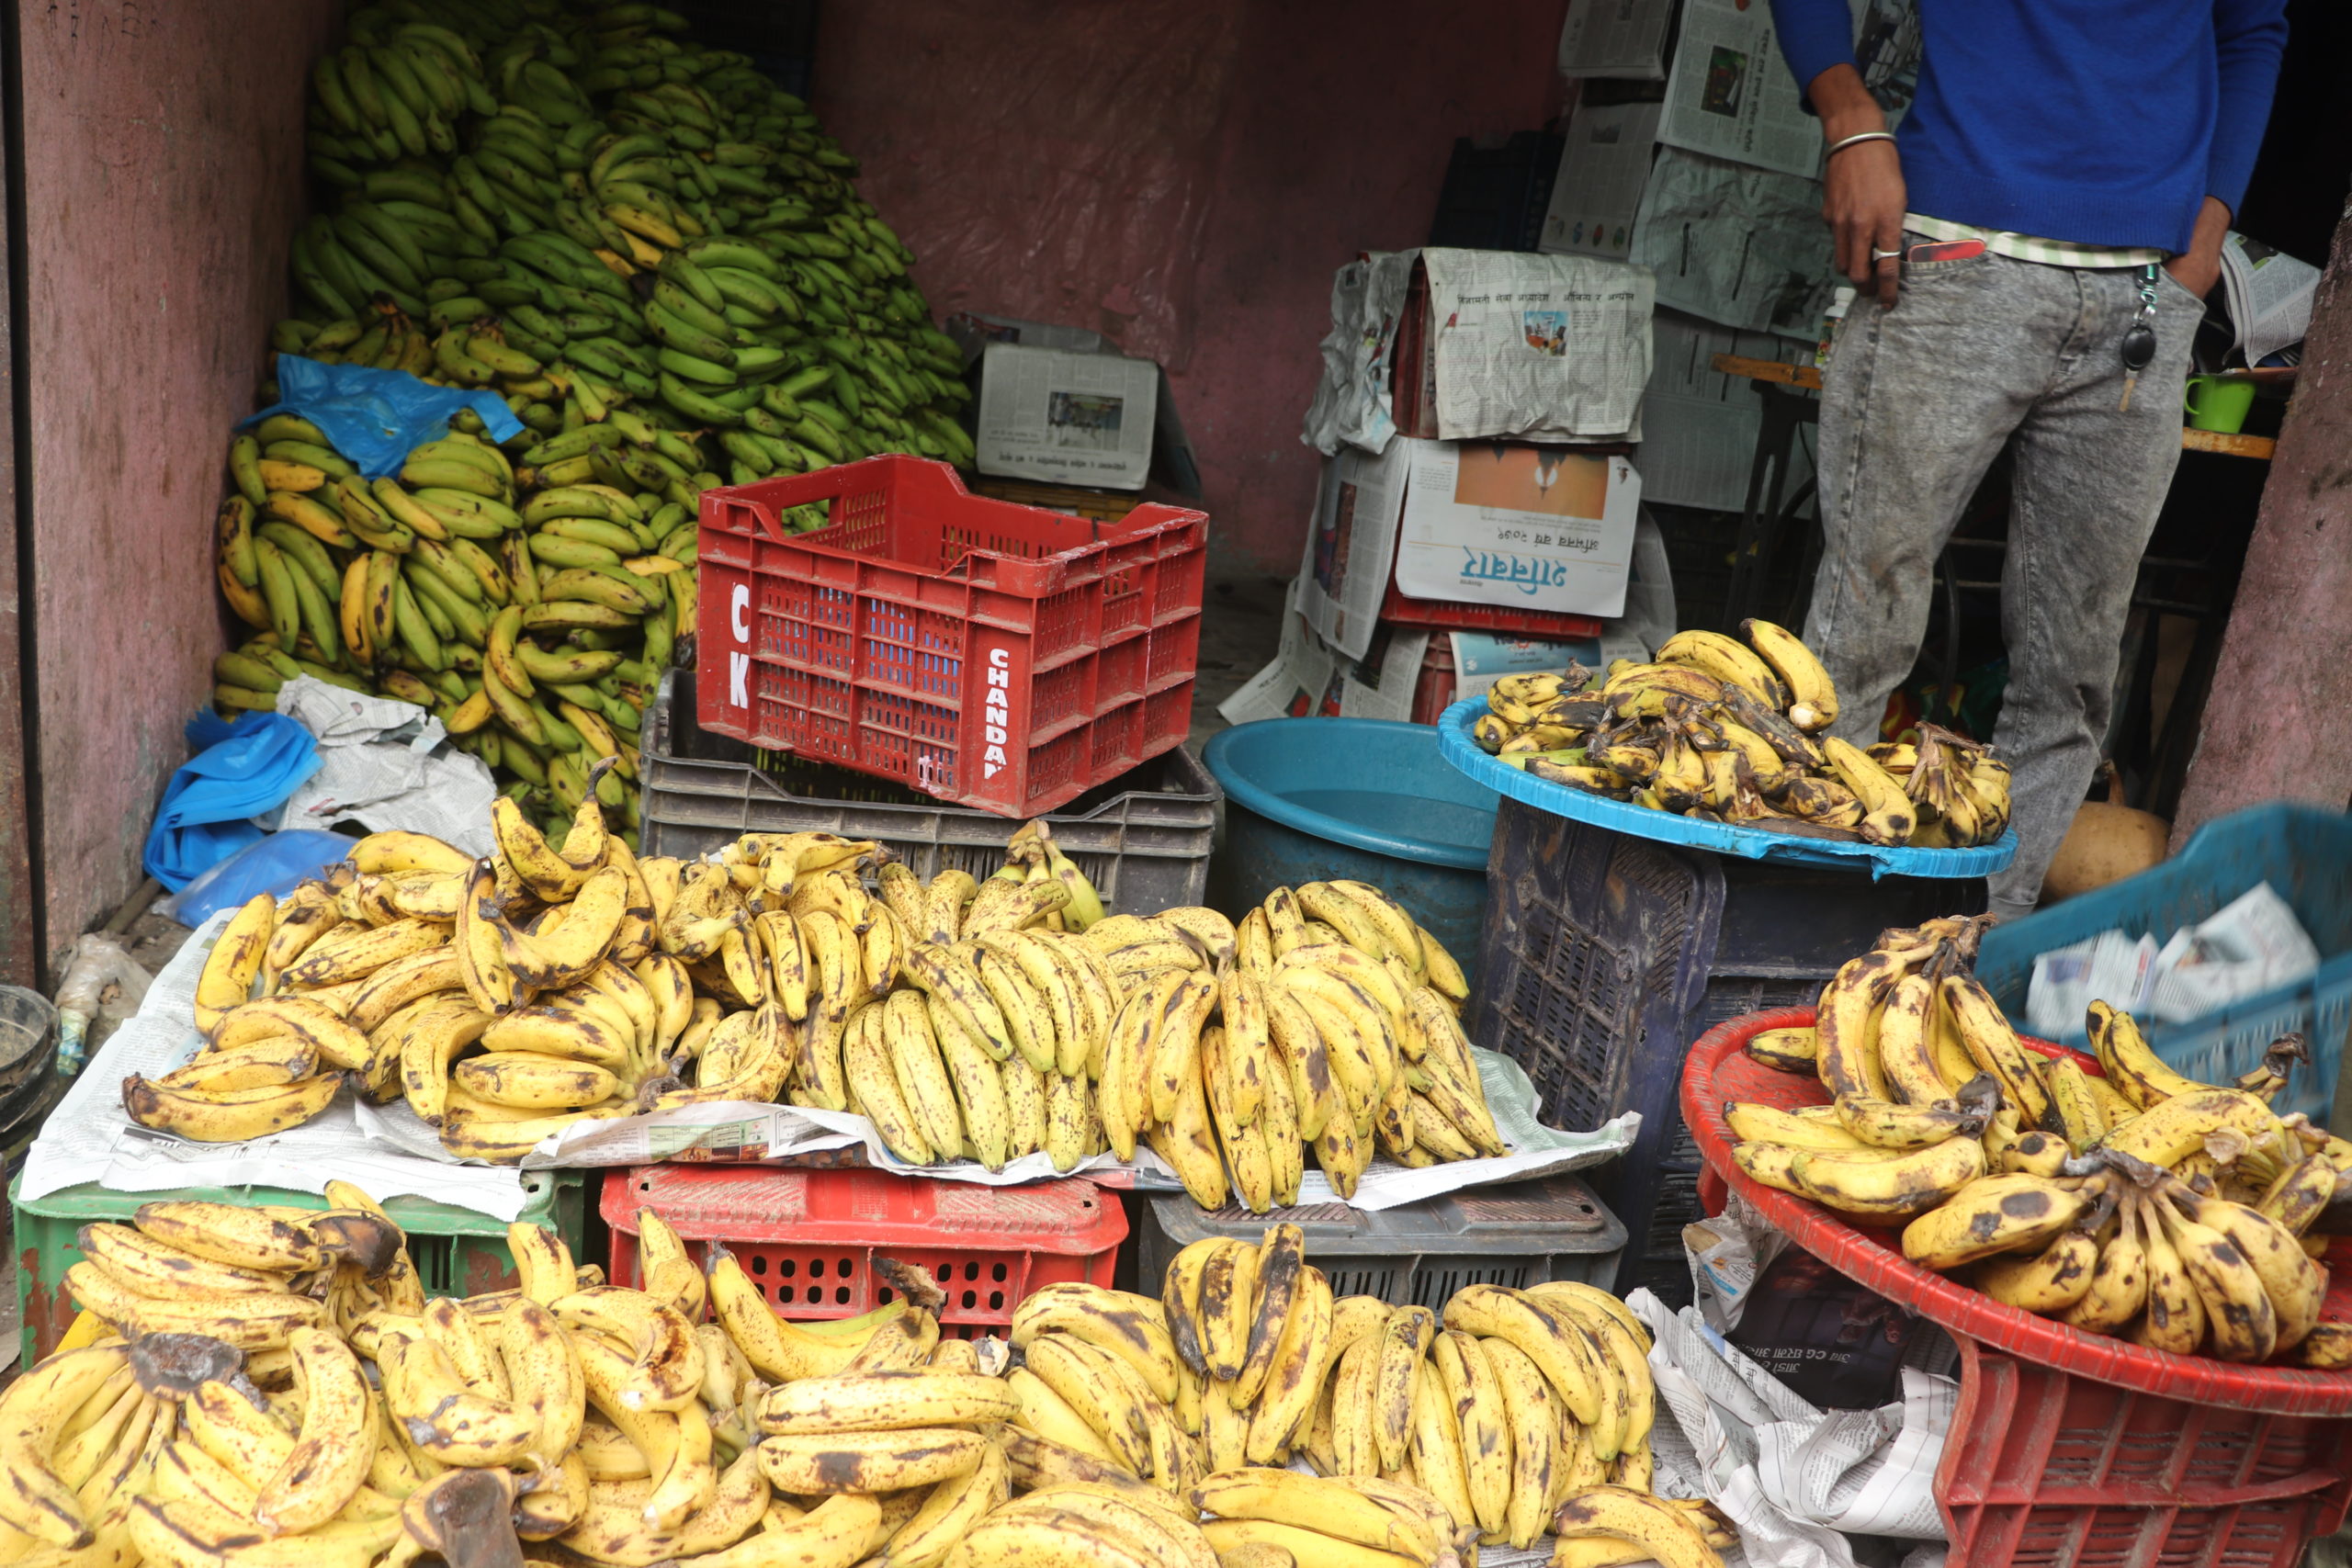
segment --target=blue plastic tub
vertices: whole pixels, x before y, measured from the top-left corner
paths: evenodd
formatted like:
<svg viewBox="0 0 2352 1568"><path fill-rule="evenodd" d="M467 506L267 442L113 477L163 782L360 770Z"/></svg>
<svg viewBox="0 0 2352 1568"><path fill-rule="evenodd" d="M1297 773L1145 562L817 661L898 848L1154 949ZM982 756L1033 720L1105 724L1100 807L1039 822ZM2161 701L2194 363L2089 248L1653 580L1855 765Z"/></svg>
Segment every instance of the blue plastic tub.
<svg viewBox="0 0 2352 1568"><path fill-rule="evenodd" d="M1210 869L1211 903L1237 919L1276 886L1339 878L1363 880L1386 889L1470 971L1476 967L1498 795L1443 761L1433 727L1351 718L1283 718L1237 726L1209 739L1204 759L1227 795L1226 838Z"/></svg>
<svg viewBox="0 0 2352 1568"><path fill-rule="evenodd" d="M2334 1110L2336 1079L2352 1021L2352 815L2279 801L2243 811L2200 827L2179 855L2146 872L1989 931L1981 949L1976 973L2020 1028L2034 958L2112 929L2165 942L2177 931L2201 921L2265 880L2287 901L2324 957L2319 970L2301 981L2251 996L2189 1023L2145 1025L2150 1043L2168 1065L2201 1081L2225 1085L2254 1068L2277 1035L2300 1030L2309 1042L2312 1064L2295 1071L2276 1103L2279 1111L2300 1111L2324 1125ZM2086 1037L2078 1030L2061 1043L2082 1046Z"/></svg>

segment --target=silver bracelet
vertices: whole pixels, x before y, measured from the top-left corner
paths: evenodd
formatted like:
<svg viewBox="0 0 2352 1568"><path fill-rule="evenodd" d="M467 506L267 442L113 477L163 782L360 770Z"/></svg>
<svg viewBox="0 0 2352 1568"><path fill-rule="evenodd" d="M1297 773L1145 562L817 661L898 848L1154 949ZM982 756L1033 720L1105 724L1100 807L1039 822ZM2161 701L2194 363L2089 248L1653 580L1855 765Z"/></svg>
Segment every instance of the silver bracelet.
<svg viewBox="0 0 2352 1568"><path fill-rule="evenodd" d="M1881 130L1855 134L1840 140L1828 146L1824 152L1825 160L1839 152L1857 144L1871 141L1894 141L1896 138L1893 132Z"/></svg>

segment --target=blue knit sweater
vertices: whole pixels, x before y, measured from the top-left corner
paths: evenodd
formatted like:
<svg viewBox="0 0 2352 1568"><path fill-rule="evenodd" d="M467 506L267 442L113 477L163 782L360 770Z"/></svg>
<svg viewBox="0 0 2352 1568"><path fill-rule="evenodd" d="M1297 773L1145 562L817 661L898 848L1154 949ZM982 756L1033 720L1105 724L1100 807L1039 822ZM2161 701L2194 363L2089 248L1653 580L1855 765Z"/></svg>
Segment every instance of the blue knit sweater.
<svg viewBox="0 0 2352 1568"><path fill-rule="evenodd" d="M1955 222L2080 243L2187 250L2200 202L2211 194L2236 211L2260 147L2286 36L2285 0L1917 0L1924 42L1917 100L1898 130L1910 210ZM1832 64L1854 62L1848 0L1770 0L1781 45L1802 89Z"/></svg>

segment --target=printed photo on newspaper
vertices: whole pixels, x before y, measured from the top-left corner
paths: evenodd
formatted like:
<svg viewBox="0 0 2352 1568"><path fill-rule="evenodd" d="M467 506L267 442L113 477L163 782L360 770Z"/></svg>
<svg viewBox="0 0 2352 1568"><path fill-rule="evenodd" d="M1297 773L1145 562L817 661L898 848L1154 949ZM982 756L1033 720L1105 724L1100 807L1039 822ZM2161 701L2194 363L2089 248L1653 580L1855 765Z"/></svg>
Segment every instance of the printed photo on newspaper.
<svg viewBox="0 0 2352 1568"><path fill-rule="evenodd" d="M1430 248L1420 252L1428 280L1437 436L1451 440L1487 436L1568 441L1637 440L1640 396L1649 372L1653 279L1645 268L1589 256Z"/></svg>
<svg viewBox="0 0 2352 1568"><path fill-rule="evenodd" d="M1747 0L1686 0L1658 133L1660 140L1671 145L1793 175L1812 176L1819 172L1823 142L1818 120L1804 111L1800 89L1780 52L1770 8Z"/></svg>
<svg viewBox="0 0 2352 1568"><path fill-rule="evenodd" d="M1493 604L1607 617L1623 614L1641 489L1639 477L1626 457L1590 456L1561 447L1502 441L1430 442L1398 439L1410 466L1395 565L1398 591L1413 597Z"/></svg>

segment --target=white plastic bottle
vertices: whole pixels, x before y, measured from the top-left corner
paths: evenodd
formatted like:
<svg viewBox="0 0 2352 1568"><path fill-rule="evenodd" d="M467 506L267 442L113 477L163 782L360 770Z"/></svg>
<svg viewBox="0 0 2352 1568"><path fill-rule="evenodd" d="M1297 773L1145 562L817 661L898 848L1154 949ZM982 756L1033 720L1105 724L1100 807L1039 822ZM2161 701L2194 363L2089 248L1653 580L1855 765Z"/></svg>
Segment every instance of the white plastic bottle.
<svg viewBox="0 0 2352 1568"><path fill-rule="evenodd" d="M1815 367L1826 370L1832 354L1836 332L1839 322L1844 319L1856 297L1856 290L1850 287L1839 287L1834 292L1832 300L1825 310L1815 356Z"/></svg>

